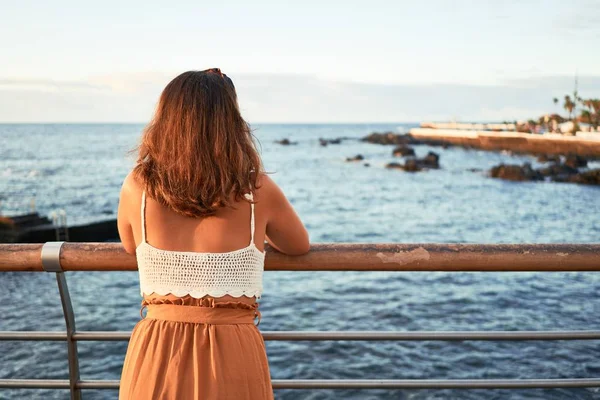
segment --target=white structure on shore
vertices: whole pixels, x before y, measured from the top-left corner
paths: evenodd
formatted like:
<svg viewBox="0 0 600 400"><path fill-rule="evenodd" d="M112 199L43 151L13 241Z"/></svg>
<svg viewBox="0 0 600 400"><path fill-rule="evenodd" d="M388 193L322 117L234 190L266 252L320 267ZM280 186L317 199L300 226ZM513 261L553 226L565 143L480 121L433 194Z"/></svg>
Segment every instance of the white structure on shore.
<svg viewBox="0 0 600 400"><path fill-rule="evenodd" d="M419 126L423 129L432 129L448 131L455 131L455 133L467 131L475 131L484 132L488 131L510 133L517 133L517 124L511 123L507 124L489 123L469 123L447 122L436 123L434 122L422 122ZM574 135L597 140L600 138L600 127L595 129L591 125L583 123L579 123L580 130ZM555 133L545 132L544 135L562 135L573 131L574 125L573 121L568 121L555 126L553 130L561 132L560 134Z"/></svg>
<svg viewBox="0 0 600 400"><path fill-rule="evenodd" d="M442 129L451 129L462 130L475 130L482 131L486 130L497 131L515 131L517 126L513 123L506 124L490 123L469 123L447 122L440 123L432 122L422 122L420 125L421 128Z"/></svg>

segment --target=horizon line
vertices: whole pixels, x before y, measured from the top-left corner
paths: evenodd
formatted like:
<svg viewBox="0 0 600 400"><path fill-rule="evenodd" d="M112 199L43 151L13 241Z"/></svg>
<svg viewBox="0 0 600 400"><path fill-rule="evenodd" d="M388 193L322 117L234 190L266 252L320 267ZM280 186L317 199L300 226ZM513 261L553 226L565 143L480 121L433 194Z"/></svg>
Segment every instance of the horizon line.
<svg viewBox="0 0 600 400"><path fill-rule="evenodd" d="M251 125L317 125L321 124L336 125L368 124L419 124L423 121L412 121L408 122L404 121L384 121L348 122L328 122L324 121L302 122L293 122L258 122L248 123ZM108 122L72 121L62 122L56 121L46 122L32 121L34 122L16 121L0 121L0 125L49 125L53 124L68 125L70 124L75 125L99 125L103 124L110 125L145 125L149 122L126 122L112 121Z"/></svg>

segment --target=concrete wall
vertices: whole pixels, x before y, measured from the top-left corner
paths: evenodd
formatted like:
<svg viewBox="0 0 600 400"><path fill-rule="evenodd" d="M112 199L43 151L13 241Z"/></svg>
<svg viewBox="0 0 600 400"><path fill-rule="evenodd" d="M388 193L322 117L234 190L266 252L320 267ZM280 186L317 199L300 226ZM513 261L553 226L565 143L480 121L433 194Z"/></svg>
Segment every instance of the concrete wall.
<svg viewBox="0 0 600 400"><path fill-rule="evenodd" d="M540 154L564 154L571 153L591 157L600 157L600 135L594 134L579 134L575 136L567 136L556 134L541 135L506 131L499 132L467 130L415 128L410 130L410 134L417 139L425 141L429 140L444 141L456 145L494 151L507 150L523 153Z"/></svg>

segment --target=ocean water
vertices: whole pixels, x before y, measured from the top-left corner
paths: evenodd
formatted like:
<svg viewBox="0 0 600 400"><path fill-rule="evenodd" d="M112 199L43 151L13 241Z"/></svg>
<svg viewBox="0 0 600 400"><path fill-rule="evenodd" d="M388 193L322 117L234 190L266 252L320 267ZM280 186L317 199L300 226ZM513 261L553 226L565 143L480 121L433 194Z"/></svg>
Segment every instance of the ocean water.
<svg viewBox="0 0 600 400"><path fill-rule="evenodd" d="M560 183L512 183L488 178L484 171L499 163L536 162L532 157L454 148L448 149L414 146L419 157L430 151L439 152L441 169L411 174L383 168L392 159L392 146L373 145L350 139L339 145L319 146L318 138L360 138L373 131L408 129L410 124L364 124L356 125L254 125L266 169L285 192L305 222L312 242L483 243L598 243L600 235L600 188ZM262 306L261 330L519 330L600 329L600 273L530 273L266 272ZM466 379L517 378L600 378L600 345L599 341L505 342L266 342L273 379ZM115 217L120 186L135 160L126 152L135 146L143 126L132 124L45 124L39 125L0 125L0 190L3 214L27 212L33 197L39 213L46 214L58 209L65 209L70 223L82 223ZM66 273L76 313L78 330L131 330L139 318L138 278L135 272ZM5 273L0 275L0 330L65 330L54 275L39 273ZM276 399L600 399L599 389L554 389L540 390L276 390ZM65 343L0 342L0 378L68 378ZM119 379L126 342L79 342L81 379ZM0 399L27 398L68 399L68 391L0 390ZM117 391L83 391L85 399L114 399ZM361 153L370 166L345 162L345 158ZM299 142L286 147L273 143L284 137Z"/></svg>

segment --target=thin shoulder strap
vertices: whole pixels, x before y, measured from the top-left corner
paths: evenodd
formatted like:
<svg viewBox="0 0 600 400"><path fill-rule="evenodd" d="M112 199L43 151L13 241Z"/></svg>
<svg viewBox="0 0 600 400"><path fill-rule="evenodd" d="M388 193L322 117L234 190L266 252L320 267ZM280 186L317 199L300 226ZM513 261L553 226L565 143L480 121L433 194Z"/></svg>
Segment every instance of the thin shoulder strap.
<svg viewBox="0 0 600 400"><path fill-rule="evenodd" d="M146 237L145 216L145 205L146 201L145 190L142 192L141 209L141 226L142 238L142 242L146 243Z"/></svg>
<svg viewBox="0 0 600 400"><path fill-rule="evenodd" d="M255 215L254 208L255 208L253 195L252 193L248 193L245 197L251 202L251 238L250 244L251 246L254 242L255 226Z"/></svg>

